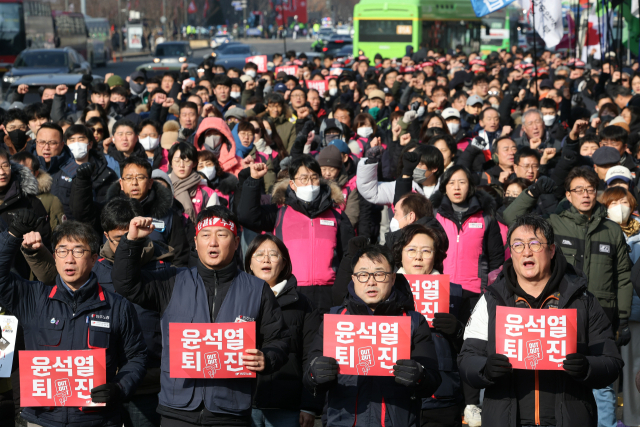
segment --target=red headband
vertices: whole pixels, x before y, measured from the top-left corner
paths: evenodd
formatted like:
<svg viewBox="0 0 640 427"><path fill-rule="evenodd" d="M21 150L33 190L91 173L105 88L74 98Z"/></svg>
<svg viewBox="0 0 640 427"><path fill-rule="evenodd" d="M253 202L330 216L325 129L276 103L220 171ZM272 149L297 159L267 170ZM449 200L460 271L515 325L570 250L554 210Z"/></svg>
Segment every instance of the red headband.
<svg viewBox="0 0 640 427"><path fill-rule="evenodd" d="M211 218L206 218L199 222L196 227L196 237L200 231L205 228L210 227L221 227L233 232L234 236L237 236L237 228L235 224L231 221L227 221L221 218L217 217L209 217Z"/></svg>

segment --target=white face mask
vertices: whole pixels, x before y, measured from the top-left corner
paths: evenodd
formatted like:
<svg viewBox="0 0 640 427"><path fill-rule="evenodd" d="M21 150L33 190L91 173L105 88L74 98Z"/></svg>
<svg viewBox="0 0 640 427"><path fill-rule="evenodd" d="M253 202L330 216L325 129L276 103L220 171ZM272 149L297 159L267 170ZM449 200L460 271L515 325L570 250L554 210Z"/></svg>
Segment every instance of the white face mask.
<svg viewBox="0 0 640 427"><path fill-rule="evenodd" d="M615 206L608 208L608 215L609 219L610 219L618 224L622 224L626 223L630 216L631 212L631 208L628 206L619 204Z"/></svg>
<svg viewBox="0 0 640 427"><path fill-rule="evenodd" d="M139 141L145 150L146 151L151 151L155 149L159 144L159 138L153 138L149 136L148 136L144 138L139 138Z"/></svg>
<svg viewBox="0 0 640 427"><path fill-rule="evenodd" d="M76 143L72 143L68 144L68 146L73 155L75 159L79 159L77 160L83 159L87 156L88 152L88 143L77 142Z"/></svg>
<svg viewBox="0 0 640 427"><path fill-rule="evenodd" d="M240 98L241 94L241 92L236 92L232 91L231 93L230 91L230 96L235 99L236 99Z"/></svg>
<svg viewBox="0 0 640 427"><path fill-rule="evenodd" d="M257 72L255 70L251 69L248 70L244 73L249 76L253 79L255 79Z"/></svg>
<svg viewBox="0 0 640 427"><path fill-rule="evenodd" d="M394 232L399 230L400 228L398 220L395 217L391 219L389 227L391 232Z"/></svg>
<svg viewBox="0 0 640 427"><path fill-rule="evenodd" d="M306 202L310 202L316 199L320 192L320 186L308 185L306 186L297 186L296 195L298 198Z"/></svg>
<svg viewBox="0 0 640 427"><path fill-rule="evenodd" d="M454 135L459 131L460 127L460 123L447 123L447 126L452 136L453 135Z"/></svg>
<svg viewBox="0 0 640 427"><path fill-rule="evenodd" d="M215 178L216 174L216 170L215 166L207 166L198 171L205 175L209 180L213 180Z"/></svg>
<svg viewBox="0 0 640 427"><path fill-rule="evenodd" d="M329 88L329 92L330 96L335 96L337 93L338 89L336 88Z"/></svg>
<svg viewBox="0 0 640 427"><path fill-rule="evenodd" d="M555 122L556 116L554 115L545 115L544 114L543 119L545 126L551 126Z"/></svg>
<svg viewBox="0 0 640 427"><path fill-rule="evenodd" d="M357 129L357 134L362 137L368 138L373 132L373 128L371 127L361 127Z"/></svg>
<svg viewBox="0 0 640 427"><path fill-rule="evenodd" d="M493 108L497 110L499 109L499 105L497 104L493 104L491 105L492 107Z"/></svg>
<svg viewBox="0 0 640 427"><path fill-rule="evenodd" d="M205 137L205 145L211 149L214 150L220 145L221 136L219 135L210 135Z"/></svg>

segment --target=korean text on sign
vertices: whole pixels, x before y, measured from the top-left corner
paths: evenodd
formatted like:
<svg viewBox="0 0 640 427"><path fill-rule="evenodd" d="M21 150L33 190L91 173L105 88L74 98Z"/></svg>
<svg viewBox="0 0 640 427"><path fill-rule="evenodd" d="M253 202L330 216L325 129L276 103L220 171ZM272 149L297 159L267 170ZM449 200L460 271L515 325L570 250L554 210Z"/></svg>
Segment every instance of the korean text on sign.
<svg viewBox="0 0 640 427"><path fill-rule="evenodd" d="M432 327L432 323L435 313L449 313L450 295L450 280L449 275L404 275L409 282L413 295L416 311L424 315L430 327Z"/></svg>
<svg viewBox="0 0 640 427"><path fill-rule="evenodd" d="M21 407L43 407L66 406L73 407L104 406L104 403L92 403L90 393L93 388L106 383L106 365L104 349L80 350L66 351L62 350L46 351L19 351L20 369L20 391Z"/></svg>
<svg viewBox="0 0 640 427"><path fill-rule="evenodd" d="M267 55L259 55L255 56L252 56L245 58L245 62L247 63L251 62L255 64L258 68L257 72L260 73L265 73L268 71L267 68Z"/></svg>
<svg viewBox="0 0 640 427"><path fill-rule="evenodd" d="M577 346L577 336L576 332L577 316L577 309L530 309L499 306L496 309L496 353L508 356L513 368L518 369L543 370L562 370L563 362L567 354L575 353Z"/></svg>
<svg viewBox="0 0 640 427"><path fill-rule="evenodd" d="M411 333L411 319L407 316L352 316L324 314L324 322L323 355L337 359L340 374L347 375L393 376L393 366L398 359L410 359Z"/></svg>
<svg viewBox="0 0 640 427"><path fill-rule="evenodd" d="M255 322L241 322L237 323L169 323L170 378L255 378L255 372L248 370L243 364L241 356L248 349L256 349Z"/></svg>
<svg viewBox="0 0 640 427"><path fill-rule="evenodd" d="M275 71L276 75L281 71L288 75L296 76L296 75L298 71L298 66L296 65L292 65L288 66L280 66L275 68Z"/></svg>
<svg viewBox="0 0 640 427"><path fill-rule="evenodd" d="M306 83L308 89L313 89L317 90L320 96L323 96L326 90L327 90L328 84L326 80L307 80Z"/></svg>

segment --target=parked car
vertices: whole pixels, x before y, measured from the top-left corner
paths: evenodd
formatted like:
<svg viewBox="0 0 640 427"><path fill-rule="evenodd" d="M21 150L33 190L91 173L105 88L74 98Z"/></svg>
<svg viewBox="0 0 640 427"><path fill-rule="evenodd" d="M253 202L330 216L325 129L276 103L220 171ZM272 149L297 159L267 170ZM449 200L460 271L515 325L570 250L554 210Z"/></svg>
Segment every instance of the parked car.
<svg viewBox="0 0 640 427"><path fill-rule="evenodd" d="M218 34L213 37L210 44L211 48L214 49L222 45L230 42L233 41L233 36L229 35L231 34Z"/></svg>
<svg viewBox="0 0 640 427"><path fill-rule="evenodd" d="M225 44L215 49L210 55L214 57L216 65L221 65L226 68L235 67L242 69L246 63L245 60L247 56L259 55L259 53L251 51L251 46L246 44L234 42L232 43ZM209 55L205 55L205 59L209 57Z"/></svg>
<svg viewBox="0 0 640 427"><path fill-rule="evenodd" d="M175 62L182 63L189 62L193 54L193 52L190 47L189 42L164 42L166 43L161 43L156 46L153 63L168 63Z"/></svg>
<svg viewBox="0 0 640 427"><path fill-rule="evenodd" d="M329 55L334 56L339 50L345 46L352 46L353 42L352 38L350 36L334 35L326 43L322 50L325 55Z"/></svg>

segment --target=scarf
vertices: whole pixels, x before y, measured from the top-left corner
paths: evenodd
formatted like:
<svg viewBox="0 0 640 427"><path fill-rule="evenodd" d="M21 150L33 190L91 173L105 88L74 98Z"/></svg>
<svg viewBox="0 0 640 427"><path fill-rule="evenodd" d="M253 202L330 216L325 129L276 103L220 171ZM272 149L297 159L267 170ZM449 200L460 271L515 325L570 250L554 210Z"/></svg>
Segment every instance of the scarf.
<svg viewBox="0 0 640 427"><path fill-rule="evenodd" d="M247 147L246 147L240 143L236 144L236 155L242 158L245 158L254 148L254 144L253 142Z"/></svg>
<svg viewBox="0 0 640 427"><path fill-rule="evenodd" d="M630 237L639 233L640 231L640 222L639 222L632 218L631 217L626 226L621 226L623 232L625 233L626 237Z"/></svg>
<svg viewBox="0 0 640 427"><path fill-rule="evenodd" d="M271 147L267 144L263 137L259 141L255 142L255 146L257 151L261 153L263 153L267 155L271 155L273 151Z"/></svg>
<svg viewBox="0 0 640 427"><path fill-rule="evenodd" d="M190 175L184 179L181 179L176 176L174 172L171 172L170 177L174 190L174 198L180 202L185 210L185 212L191 220L195 223L197 214L192 202L192 197L196 195L196 192L202 178L195 170Z"/></svg>

